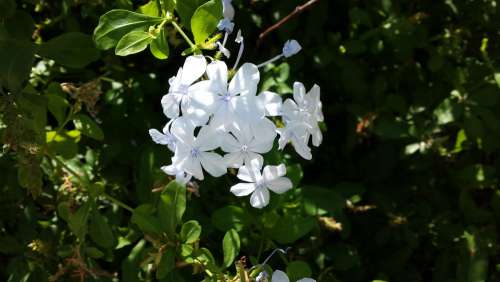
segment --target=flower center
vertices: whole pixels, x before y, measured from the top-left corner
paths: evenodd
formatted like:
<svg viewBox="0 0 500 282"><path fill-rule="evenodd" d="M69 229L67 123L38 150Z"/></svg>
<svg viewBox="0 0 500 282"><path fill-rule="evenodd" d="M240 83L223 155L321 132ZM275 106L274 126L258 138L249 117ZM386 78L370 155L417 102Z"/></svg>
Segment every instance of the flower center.
<svg viewBox="0 0 500 282"><path fill-rule="evenodd" d="M246 152L247 152L248 148L248 146L246 145L242 145L241 150L241 151Z"/></svg>
<svg viewBox="0 0 500 282"><path fill-rule="evenodd" d="M261 179L257 181L256 184L256 189L264 189L266 187L264 179Z"/></svg>
<svg viewBox="0 0 500 282"><path fill-rule="evenodd" d="M220 99L225 102L226 102L226 103L230 101L232 97L229 93L226 93L222 95L221 94Z"/></svg>
<svg viewBox="0 0 500 282"><path fill-rule="evenodd" d="M196 158L199 156L200 152L200 150L196 147L195 147L191 149L191 157Z"/></svg>

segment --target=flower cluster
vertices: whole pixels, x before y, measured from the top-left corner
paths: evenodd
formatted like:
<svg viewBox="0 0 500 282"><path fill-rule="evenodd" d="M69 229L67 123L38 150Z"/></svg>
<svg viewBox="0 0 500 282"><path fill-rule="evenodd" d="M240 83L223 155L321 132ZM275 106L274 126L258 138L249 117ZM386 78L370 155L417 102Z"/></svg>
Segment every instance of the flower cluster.
<svg viewBox="0 0 500 282"><path fill-rule="evenodd" d="M161 132L155 129L149 131L154 142L165 146L174 153L171 165L161 167L165 173L176 176L177 181L185 183L193 177L199 180L204 179L204 172L216 177L224 175L229 167L238 169L237 177L246 182L234 185L230 191L237 196L251 195L250 202L253 207L261 208L269 204L269 190L281 194L292 188L292 182L286 177L286 165L265 166L262 154L270 152L279 133L279 149L283 149L287 143L291 143L299 155L306 159L311 159L311 152L308 145L310 137L315 147L321 143L322 138L318 123L323 120L321 109L320 90L316 84L307 94L304 86L297 81L294 85L293 99L287 99L283 102L282 97L276 93L265 91L258 93L260 75L258 66L251 63L245 63L232 75L225 62L217 60L207 63L206 58L200 55L186 57L184 64L169 81L169 92L161 98L164 115L170 119ZM279 57L288 57L299 51L301 46L293 40L286 43L283 52ZM284 127L278 129L270 117L281 117Z"/></svg>

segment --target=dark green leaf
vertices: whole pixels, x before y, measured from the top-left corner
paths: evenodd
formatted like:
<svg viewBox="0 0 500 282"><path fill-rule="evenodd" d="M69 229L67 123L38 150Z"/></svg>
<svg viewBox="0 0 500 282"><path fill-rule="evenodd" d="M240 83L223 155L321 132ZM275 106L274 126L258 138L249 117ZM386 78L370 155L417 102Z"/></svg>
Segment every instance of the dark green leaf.
<svg viewBox="0 0 500 282"><path fill-rule="evenodd" d="M112 248L116 243L116 241L111 228L105 218L98 212L94 212L91 217L89 227L89 234L93 241L103 248Z"/></svg>
<svg viewBox="0 0 500 282"><path fill-rule="evenodd" d="M238 234L236 230L234 229L230 229L230 230L226 232L224 237L223 240L223 258L224 256L223 265L226 267L230 267L233 262L239 253L240 249L240 239Z"/></svg>
<svg viewBox="0 0 500 282"><path fill-rule="evenodd" d="M134 223L139 226L139 227L144 233L161 234L161 226L159 220L154 215L154 207L148 204L144 204L134 209L131 220L133 224Z"/></svg>
<svg viewBox="0 0 500 282"><path fill-rule="evenodd" d="M311 231L315 224L315 217L302 217L294 215L286 215L278 220L274 227L270 229L268 235L274 240L281 244L288 244L292 243L301 238Z"/></svg>
<svg viewBox="0 0 500 282"><path fill-rule="evenodd" d="M12 38L22 40L31 41L35 27L35 23L30 15L26 12L21 10L17 10L10 18L5 21L5 28L6 30Z"/></svg>
<svg viewBox="0 0 500 282"><path fill-rule="evenodd" d="M219 22L222 17L222 4L220 0L210 0L201 6L197 8L193 15L191 19L191 28L196 44L204 43L207 38L215 31Z"/></svg>
<svg viewBox="0 0 500 282"><path fill-rule="evenodd" d="M229 205L222 208L218 209L212 214L211 221L214 226L218 229L225 232L233 228L238 231L241 231L243 227L251 223L251 219L249 214L245 212L244 208Z"/></svg>
<svg viewBox="0 0 500 282"><path fill-rule="evenodd" d="M161 196L158 205L159 212L159 216L163 229L169 236L173 236L175 232L176 226L182 222L182 217L185 211L186 207L186 187L180 184L175 181L171 181L166 187Z"/></svg>
<svg viewBox="0 0 500 282"><path fill-rule="evenodd" d="M168 248L163 254L157 269L156 276L157 279L162 279L175 268L175 258L176 254L175 249L171 248Z"/></svg>
<svg viewBox="0 0 500 282"><path fill-rule="evenodd" d="M163 18L149 16L125 10L121 10L112 10L100 17L99 24L94 31L94 40L98 48L106 50L111 48L119 42L121 38L132 31L147 31L149 27L161 22Z"/></svg>
<svg viewBox="0 0 500 282"><path fill-rule="evenodd" d="M80 241L84 241L85 235L87 234L88 226L87 224L90 213L91 205L87 202L82 205L74 214L70 214L68 224L71 230L80 240Z"/></svg>
<svg viewBox="0 0 500 282"><path fill-rule="evenodd" d="M176 5L175 7L180 17L182 23L187 29L191 29L191 18L197 8L207 1L208 0L179 0Z"/></svg>
<svg viewBox="0 0 500 282"><path fill-rule="evenodd" d="M306 262L302 261L293 261L288 264L286 271L290 279L290 281L296 281L303 278L310 277L311 277L312 273L312 271L310 267Z"/></svg>
<svg viewBox="0 0 500 282"><path fill-rule="evenodd" d="M304 195L304 206L307 213L311 215L322 215L328 212L333 213L337 213L341 211L345 205L345 200L338 192L333 189L328 189L320 187L312 186L308 186L301 188Z"/></svg>
<svg viewBox="0 0 500 282"><path fill-rule="evenodd" d="M103 132L97 123L88 116L83 114L78 114L73 118L73 122L75 126L82 134L97 140L103 140L104 138L104 134Z"/></svg>
<svg viewBox="0 0 500 282"><path fill-rule="evenodd" d="M137 53L142 51L147 48L148 45L152 42L154 38L150 33L143 31L132 31L121 38L117 45L115 50L115 54L121 56L125 56Z"/></svg>
<svg viewBox="0 0 500 282"><path fill-rule="evenodd" d="M37 52L40 56L55 60L58 63L65 66L75 68L82 68L91 63L99 59L100 54L94 45L91 36L77 32L68 32L70 33L65 33L48 41L38 46Z"/></svg>
<svg viewBox="0 0 500 282"><path fill-rule="evenodd" d="M0 1L0 18L6 18L11 16L16 10L16 1L14 0L4 0Z"/></svg>
<svg viewBox="0 0 500 282"><path fill-rule="evenodd" d="M0 84L13 92L18 92L21 88L24 82L28 79L34 58L34 45L30 42L25 42L14 40L0 40Z"/></svg>

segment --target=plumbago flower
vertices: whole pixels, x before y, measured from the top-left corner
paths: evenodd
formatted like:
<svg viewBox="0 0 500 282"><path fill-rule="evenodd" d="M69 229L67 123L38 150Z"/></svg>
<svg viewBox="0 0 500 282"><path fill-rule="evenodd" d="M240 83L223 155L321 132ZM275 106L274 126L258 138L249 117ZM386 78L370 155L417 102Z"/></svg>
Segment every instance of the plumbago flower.
<svg viewBox="0 0 500 282"><path fill-rule="evenodd" d="M283 271L279 270L275 270L271 278L271 282L290 282L290 281L287 275ZM316 280L309 278L304 278L297 280L297 282L316 282Z"/></svg>
<svg viewBox="0 0 500 282"><path fill-rule="evenodd" d="M238 173L237 177L242 180L249 183L240 183L231 187L230 191L237 196L246 196L251 194L250 203L254 208L263 208L269 203L270 195L269 190L270 190L278 194L284 193L292 188L292 183L289 178L283 177L286 173L286 168L283 164L276 166L265 166L261 175L261 165L257 160L253 160L250 164L240 167Z"/></svg>
<svg viewBox="0 0 500 282"><path fill-rule="evenodd" d="M262 64L245 63L237 69L244 48L243 39L239 30L235 41L241 45L233 67L234 71L230 71L226 63L217 59L207 64L205 57L197 55L187 57L183 65L169 81L169 92L161 98L161 102L165 116L170 119L162 131L150 128L149 133L155 143L166 146L173 152L172 163L161 168L166 174L174 176L178 182L185 184L193 178L203 180L206 172L214 177L219 177L227 173L227 168L238 168L237 178L246 182L234 185L229 190L236 196L250 196L250 204L256 208L262 208L268 205L270 198L269 190L279 194L284 193L292 188L292 182L285 177L286 169L284 164L264 166L265 162L263 155L271 150L278 134L281 136L278 141L279 149L283 149L290 142L299 155L307 159L312 159L311 151L308 145L312 135L312 144L317 147L322 141L322 134L318 125L323 119L319 85L314 87L307 93L302 83L296 82L294 88L293 99L286 99L284 103L282 97L276 93L268 91L258 92L260 77L259 68L281 58L288 58L301 50L300 44L293 39L286 42L281 54ZM231 21L234 14L230 1L226 0L224 7L224 20ZM284 127L278 129L270 117L281 117ZM225 33L224 42L219 44L222 51L230 30L224 29Z"/></svg>

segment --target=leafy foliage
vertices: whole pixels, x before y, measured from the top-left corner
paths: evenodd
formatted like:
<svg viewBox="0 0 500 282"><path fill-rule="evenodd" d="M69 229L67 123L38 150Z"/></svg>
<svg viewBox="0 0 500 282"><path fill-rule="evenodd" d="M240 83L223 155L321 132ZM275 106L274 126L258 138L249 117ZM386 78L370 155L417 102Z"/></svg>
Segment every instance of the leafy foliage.
<svg viewBox="0 0 500 282"><path fill-rule="evenodd" d="M225 178L208 178L204 182L179 185L160 170L172 155L150 141L147 131L164 123L160 101L185 54L215 52L215 42L223 36L215 29L223 11L220 0L88 1L0 0L0 134L3 146L0 156L0 276L2 281L198 281L209 281L258 276L259 266L274 249L290 247L287 253L273 256L262 269L285 269L292 282L307 276L323 281L500 281L498 228L500 221L499 159L500 119L499 105L500 83L499 7L495 1L321 1L264 38L260 47L254 43L263 30L294 10L302 1L233 1L237 11L235 20L245 36L244 62L279 54L283 42L293 36L302 44L304 52L288 61L265 67L261 73L262 89L290 95L292 81L316 82L321 85L325 122L322 126L325 139L309 163L274 148L265 158L272 163L284 162L294 187L289 193L272 196L270 205L262 210L253 209L245 199L236 198L227 190L236 180L234 170Z"/></svg>

